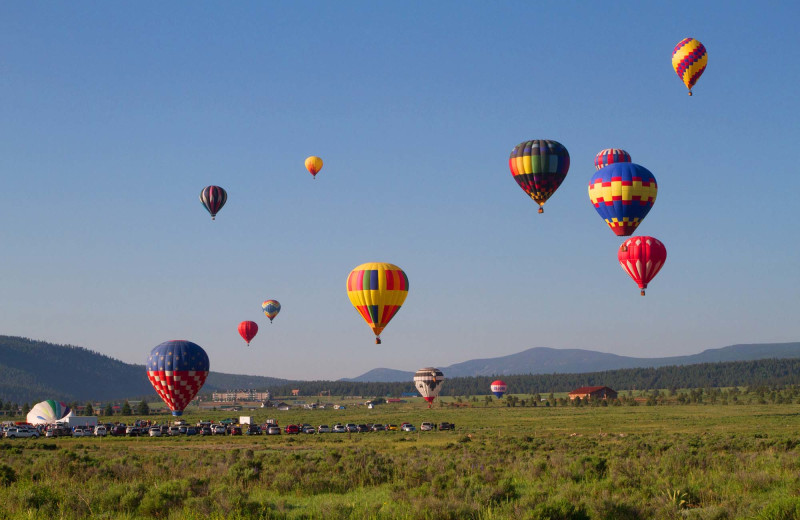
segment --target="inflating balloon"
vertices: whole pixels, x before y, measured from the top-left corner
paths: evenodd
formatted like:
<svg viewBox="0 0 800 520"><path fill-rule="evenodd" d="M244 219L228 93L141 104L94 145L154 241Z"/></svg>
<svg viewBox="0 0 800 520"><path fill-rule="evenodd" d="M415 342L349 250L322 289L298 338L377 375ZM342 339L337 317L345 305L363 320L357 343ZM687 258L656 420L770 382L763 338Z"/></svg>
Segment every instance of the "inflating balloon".
<svg viewBox="0 0 800 520"><path fill-rule="evenodd" d="M706 69L708 58L706 50L702 43L695 39L691 38L685 38L676 45L673 51L672 58L672 64L675 71L689 90L688 95L692 97L692 89L697 81Z"/></svg>
<svg viewBox="0 0 800 520"><path fill-rule="evenodd" d="M588 192L591 201L597 212L606 223L617 236L629 236L634 232L653 206L656 199L658 189L655 177L649 170L637 164L628 162L622 162L609 165L596 171L589 183Z"/></svg>
<svg viewBox="0 0 800 520"><path fill-rule="evenodd" d="M227 192L222 188L218 186L208 186L202 190L199 198L201 202L210 214L212 219L215 220L215 216L221 209L227 201Z"/></svg>
<svg viewBox="0 0 800 520"><path fill-rule="evenodd" d="M268 317L271 324L273 319L277 316L281 309L281 304L276 300L267 300L262 303L262 310L267 318Z"/></svg>
<svg viewBox="0 0 800 520"><path fill-rule="evenodd" d="M181 416L183 411L195 396L203 385L208 375L210 365L208 355L200 346L192 342L183 340L174 340L162 343L151 350L146 365L148 378L158 394L166 404L174 416Z"/></svg>
<svg viewBox="0 0 800 520"><path fill-rule="evenodd" d="M255 322L251 321L244 321L239 324L238 329L239 333L249 346L251 340L254 338L258 331L258 326Z"/></svg>
<svg viewBox="0 0 800 520"><path fill-rule="evenodd" d="M531 140L519 144L512 150L509 160L509 167L516 182L539 206L538 213L543 213L543 205L559 187L567 175L570 164L570 158L567 149L557 141L547 140Z"/></svg>
<svg viewBox="0 0 800 520"><path fill-rule="evenodd" d="M641 294L643 297L649 282L656 276L663 266L667 256L666 247L658 240L649 236L636 236L627 239L618 252L618 259L623 269L637 284L641 290Z"/></svg>
<svg viewBox="0 0 800 520"><path fill-rule="evenodd" d="M323 162L321 158L316 156L309 156L305 161L305 168L310 172L315 180L316 175L321 169L323 165Z"/></svg>
<svg viewBox="0 0 800 520"><path fill-rule="evenodd" d="M426 367L417 371L413 379L415 386L422 396L425 401L429 403L429 409L431 404L439 394L445 378L441 370L431 367Z"/></svg>
<svg viewBox="0 0 800 520"><path fill-rule="evenodd" d="M351 303L374 332L377 344L381 343L380 334L401 307L408 293L409 285L407 276L398 266L388 263L365 263L357 267L350 272L347 279L347 292Z"/></svg>
<svg viewBox="0 0 800 520"><path fill-rule="evenodd" d="M25 420L30 424L36 425L41 424L52 424L65 418L72 415L72 411L65 403L53 400L47 400L38 403L32 407Z"/></svg>

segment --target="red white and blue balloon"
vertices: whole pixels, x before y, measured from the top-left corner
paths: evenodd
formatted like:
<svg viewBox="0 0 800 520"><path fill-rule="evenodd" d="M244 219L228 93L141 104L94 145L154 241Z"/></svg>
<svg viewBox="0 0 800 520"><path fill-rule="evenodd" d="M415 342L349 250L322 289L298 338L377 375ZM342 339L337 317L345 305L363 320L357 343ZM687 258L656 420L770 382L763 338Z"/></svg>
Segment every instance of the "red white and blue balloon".
<svg viewBox="0 0 800 520"><path fill-rule="evenodd" d="M201 389L209 373L210 365L208 355L200 346L192 342L183 340L175 340L162 343L151 350L146 366L148 378L158 394L166 404L174 416L180 416L186 407Z"/></svg>

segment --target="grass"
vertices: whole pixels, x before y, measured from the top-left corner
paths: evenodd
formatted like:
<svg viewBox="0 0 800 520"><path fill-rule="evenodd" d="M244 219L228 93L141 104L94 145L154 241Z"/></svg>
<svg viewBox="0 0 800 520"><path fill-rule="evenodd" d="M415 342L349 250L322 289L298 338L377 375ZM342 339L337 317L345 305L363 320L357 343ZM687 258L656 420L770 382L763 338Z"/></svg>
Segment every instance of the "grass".
<svg viewBox="0 0 800 520"><path fill-rule="evenodd" d="M455 422L454 432L389 432L259 437L95 438L23 439L0 441L0 518L80 518L249 519L254 518L607 519L800 519L800 405L718 405L507 408L496 402L486 407L481 403L468 408L435 407L430 410L411 404L342 410L249 411L259 423L272 416L282 424L305 422L316 424L343 422ZM187 421L230 416L224 413L188 416Z"/></svg>

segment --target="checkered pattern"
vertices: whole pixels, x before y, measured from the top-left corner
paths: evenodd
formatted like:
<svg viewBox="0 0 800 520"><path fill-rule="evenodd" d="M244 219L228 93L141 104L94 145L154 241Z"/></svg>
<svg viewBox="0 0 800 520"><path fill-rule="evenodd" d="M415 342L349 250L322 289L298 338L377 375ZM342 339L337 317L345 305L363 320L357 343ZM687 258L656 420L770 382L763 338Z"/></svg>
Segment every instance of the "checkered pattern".
<svg viewBox="0 0 800 520"><path fill-rule="evenodd" d="M618 251L618 259L624 271L637 283L642 295L650 282L658 273L664 265L667 255L666 247L659 240L649 236L635 236L625 241Z"/></svg>
<svg viewBox="0 0 800 520"><path fill-rule="evenodd" d="M672 56L672 64L675 71L689 90L690 94L693 87L706 68L708 57L705 47L698 41L692 38L685 38L675 46Z"/></svg>
<svg viewBox="0 0 800 520"><path fill-rule="evenodd" d="M596 171L589 184L588 193L592 203L598 213L617 236L630 236L636 229L652 208L656 199L658 189L656 179L650 171L643 167L634 163L615 163Z"/></svg>
<svg viewBox="0 0 800 520"><path fill-rule="evenodd" d="M595 158L595 165L596 171L611 164L622 162L631 162L631 157L629 153L621 149L605 149L598 153Z"/></svg>
<svg viewBox="0 0 800 520"><path fill-rule="evenodd" d="M553 194L559 187L567 175L570 164L570 158L567 149L557 141L547 140L532 140L518 144L512 151L509 160L509 166L513 177L520 187L541 207Z"/></svg>
<svg viewBox="0 0 800 520"><path fill-rule="evenodd" d="M210 364L206 352L198 345L188 341L176 340L162 343L152 350L147 362L147 372L148 378L158 394L171 410L174 416L181 415L183 410L195 396L203 385L209 373Z"/></svg>

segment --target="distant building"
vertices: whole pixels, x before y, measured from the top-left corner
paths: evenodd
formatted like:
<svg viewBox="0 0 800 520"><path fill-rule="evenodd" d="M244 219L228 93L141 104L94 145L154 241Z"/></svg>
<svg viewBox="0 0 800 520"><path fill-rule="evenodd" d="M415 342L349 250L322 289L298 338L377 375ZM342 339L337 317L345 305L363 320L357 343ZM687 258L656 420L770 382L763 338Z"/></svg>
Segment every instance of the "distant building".
<svg viewBox="0 0 800 520"><path fill-rule="evenodd" d="M588 387L581 387L569 393L570 400L573 400L577 398L584 400L588 398L595 399L617 399L617 392L606 386L590 386Z"/></svg>
<svg viewBox="0 0 800 520"><path fill-rule="evenodd" d="M262 402L271 399L271 395L269 391L260 392L250 389L248 390L240 390L221 392L216 392L212 393L212 401L217 402L234 402L239 401Z"/></svg>

